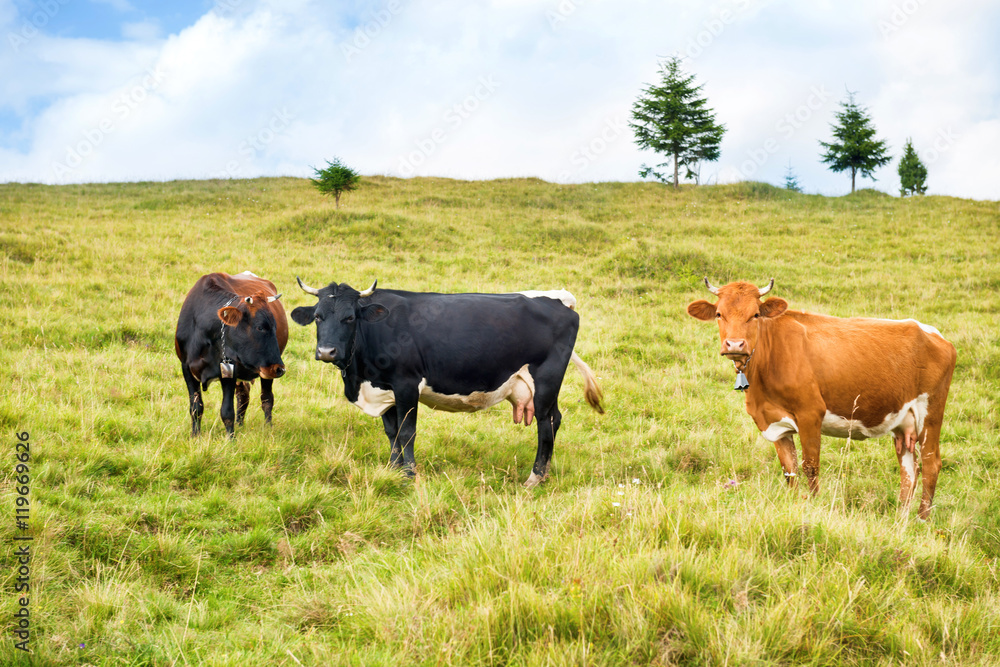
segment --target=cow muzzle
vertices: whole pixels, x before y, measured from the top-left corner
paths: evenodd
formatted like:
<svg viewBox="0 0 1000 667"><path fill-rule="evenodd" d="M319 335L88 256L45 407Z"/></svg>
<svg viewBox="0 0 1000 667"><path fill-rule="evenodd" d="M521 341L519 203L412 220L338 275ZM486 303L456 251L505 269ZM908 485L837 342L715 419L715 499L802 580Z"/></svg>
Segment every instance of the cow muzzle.
<svg viewBox="0 0 1000 667"><path fill-rule="evenodd" d="M316 351L315 359L321 361L335 363L338 358L338 350L334 347L326 348L318 347Z"/></svg>
<svg viewBox="0 0 1000 667"><path fill-rule="evenodd" d="M258 371L261 378L270 380L282 377L285 373L285 366L282 364L274 364L274 365L263 367Z"/></svg>
<svg viewBox="0 0 1000 667"><path fill-rule="evenodd" d="M746 340L725 339L723 342L720 354L734 361L749 356L750 351Z"/></svg>

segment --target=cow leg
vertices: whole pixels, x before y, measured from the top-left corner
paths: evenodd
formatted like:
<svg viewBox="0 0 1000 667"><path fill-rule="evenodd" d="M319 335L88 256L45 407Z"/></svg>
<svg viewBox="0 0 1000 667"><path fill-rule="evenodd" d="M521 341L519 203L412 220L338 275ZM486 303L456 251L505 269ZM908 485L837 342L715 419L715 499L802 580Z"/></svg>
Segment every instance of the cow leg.
<svg viewBox="0 0 1000 667"><path fill-rule="evenodd" d="M391 468L401 468L403 465L403 460L402 449L399 443L398 436L398 417L395 409L391 408L382 415L384 430L390 444L390 459L389 463Z"/></svg>
<svg viewBox="0 0 1000 667"><path fill-rule="evenodd" d="M919 518L926 521L929 517L938 477L941 466L940 445L940 433L942 425L940 419L934 421L928 416L925 426L923 440L920 447L921 461L921 473L923 480L923 494L919 508Z"/></svg>
<svg viewBox="0 0 1000 667"><path fill-rule="evenodd" d="M919 518L926 521L930 515L938 477L941 468L940 437L947 398L955 363L954 351L952 350L949 366L937 386L931 393L931 398L920 439L921 469L923 481L923 494L919 508Z"/></svg>
<svg viewBox="0 0 1000 667"><path fill-rule="evenodd" d="M900 506L904 509L908 508L917 482L917 478L916 465L914 451L907 448L903 434L898 434L894 436L896 441L896 452L900 467L901 483L899 497Z"/></svg>
<svg viewBox="0 0 1000 667"><path fill-rule="evenodd" d="M204 409L203 399L199 382L194 377L186 364L182 366L183 375L187 386L189 397L189 412L192 423L192 429L191 433L192 437L196 436L200 433L202 416Z"/></svg>
<svg viewBox="0 0 1000 667"><path fill-rule="evenodd" d="M819 479L821 435L821 419L804 421L799 424L799 436L802 449L802 468L807 478L811 494L816 495L819 491Z"/></svg>
<svg viewBox="0 0 1000 667"><path fill-rule="evenodd" d="M561 423L561 413L558 407L558 396L567 367L569 363L576 334L575 329L570 337L564 340L565 344L557 343L549 357L538 367L529 367L529 371L534 380L535 390L533 402L538 431L538 443L535 461L528 479L524 483L524 487L531 488L547 480L554 447L554 440Z"/></svg>
<svg viewBox="0 0 1000 667"><path fill-rule="evenodd" d="M561 423L561 413L556 403L553 404L546 414L540 416L536 407L538 435L538 443L535 460L530 476L523 485L527 488L532 488L543 482L547 481L551 459L554 448L554 440Z"/></svg>
<svg viewBox="0 0 1000 667"><path fill-rule="evenodd" d="M561 370L556 370L559 360L555 360L547 369L543 366L538 368L534 375L536 393L533 398L534 411L537 419L538 441L535 460L530 476L524 483L525 488L532 488L547 480L549 469L554 448L554 440L561 423L561 414L557 402L562 376L568 363L568 359L562 362Z"/></svg>
<svg viewBox="0 0 1000 667"><path fill-rule="evenodd" d="M908 509L917 481L915 454L916 449L915 416L912 410L909 410L900 425L893 431L894 445L900 468L901 483L899 497L901 509Z"/></svg>
<svg viewBox="0 0 1000 667"><path fill-rule="evenodd" d="M249 402L250 384L242 381L237 381L235 391L236 415L236 426L243 426L245 415Z"/></svg>
<svg viewBox="0 0 1000 667"><path fill-rule="evenodd" d="M223 392L222 405L221 404L220 414L228 436L234 438L234 424L235 420L234 397L237 381L233 378L220 378Z"/></svg>
<svg viewBox="0 0 1000 667"><path fill-rule="evenodd" d="M264 414L266 424L270 425L272 420L272 411L274 403L273 388L273 380L261 378L261 407Z"/></svg>
<svg viewBox="0 0 1000 667"><path fill-rule="evenodd" d="M415 467L414 446L416 430L418 398L419 392L416 387L395 391L396 407L396 422L398 426L394 446L400 448L402 452L404 470L408 476L415 476Z"/></svg>
<svg viewBox="0 0 1000 667"><path fill-rule="evenodd" d="M795 488L798 468L798 460L794 442L791 436L787 436L779 439L774 443L776 448L779 461L783 469L786 483L789 488Z"/></svg>

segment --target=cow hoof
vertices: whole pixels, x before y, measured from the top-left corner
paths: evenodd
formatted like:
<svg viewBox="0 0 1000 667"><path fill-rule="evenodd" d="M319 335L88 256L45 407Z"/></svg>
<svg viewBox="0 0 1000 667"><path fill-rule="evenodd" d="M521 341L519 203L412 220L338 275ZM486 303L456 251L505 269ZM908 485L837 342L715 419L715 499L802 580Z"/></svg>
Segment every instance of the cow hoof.
<svg viewBox="0 0 1000 667"><path fill-rule="evenodd" d="M548 476L542 477L533 472L532 472L528 479L524 482L523 486L530 489L535 487L546 481L547 477Z"/></svg>

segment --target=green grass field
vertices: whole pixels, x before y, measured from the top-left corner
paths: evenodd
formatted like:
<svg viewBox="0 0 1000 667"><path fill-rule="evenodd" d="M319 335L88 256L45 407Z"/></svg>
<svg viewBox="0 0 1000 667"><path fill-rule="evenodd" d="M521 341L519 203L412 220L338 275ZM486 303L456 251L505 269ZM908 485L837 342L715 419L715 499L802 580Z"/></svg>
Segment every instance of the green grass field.
<svg viewBox="0 0 1000 667"><path fill-rule="evenodd" d="M531 179L478 182L370 177L336 209L303 179L279 179L60 186L0 185L2 504L2 665L583 665L998 665L1000 654L1000 204L930 196L902 200L869 190L841 198L801 195L755 183L670 190L649 183L557 185ZM277 283L287 309L315 302L295 286L295 275L318 287L334 279L351 285L448 292L567 288L578 297L581 327L576 349L601 379L607 415L585 405L580 374L569 368L560 401L564 415L549 483L530 491L521 488L535 454L535 429L512 425L509 405L471 415L419 412L416 482L387 469L389 449L380 423L345 402L337 368L313 360L314 330L291 325L286 376L275 382L274 426L265 428L254 386L246 425L228 442L219 416L219 385L206 392L205 433L192 440L185 387L172 343L176 318L186 292L204 272L249 270ZM732 366L718 355L718 329L687 316L686 303L705 296L702 275L715 282L777 280L773 293L797 308L841 316L913 317L938 327L959 351L942 437L943 466L931 519L924 524L897 506L899 475L891 438L858 442L824 438L818 497L786 490L773 446L758 434L733 387ZM30 657L14 647L18 536L30 535ZM15 527L17 432L30 432L30 530Z"/></svg>

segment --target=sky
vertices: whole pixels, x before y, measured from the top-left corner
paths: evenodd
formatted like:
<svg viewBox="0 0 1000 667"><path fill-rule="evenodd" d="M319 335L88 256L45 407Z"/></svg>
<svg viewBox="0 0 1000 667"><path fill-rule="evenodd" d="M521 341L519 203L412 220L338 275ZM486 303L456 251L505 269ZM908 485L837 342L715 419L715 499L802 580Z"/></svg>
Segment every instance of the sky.
<svg viewBox="0 0 1000 667"><path fill-rule="evenodd" d="M754 180L782 185L790 170L806 192L837 196L851 191L849 173L833 173L819 160L837 111L850 92L889 145L893 161L857 185L899 194L898 161L908 137L928 169L928 194L1000 200L1000 4L993 0L860 0L676 2L672 0L336 0L182 0L168 3L139 0L0 0L0 182L62 183L309 175L335 156L364 175L435 176L464 179L538 177L553 182L636 181L642 164L659 164L665 157L637 148L629 124L632 105L645 87L656 82L663 59L678 55L686 72L693 75L725 128L720 160L700 166L702 184Z"/></svg>

